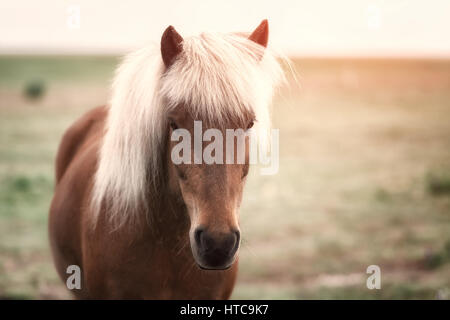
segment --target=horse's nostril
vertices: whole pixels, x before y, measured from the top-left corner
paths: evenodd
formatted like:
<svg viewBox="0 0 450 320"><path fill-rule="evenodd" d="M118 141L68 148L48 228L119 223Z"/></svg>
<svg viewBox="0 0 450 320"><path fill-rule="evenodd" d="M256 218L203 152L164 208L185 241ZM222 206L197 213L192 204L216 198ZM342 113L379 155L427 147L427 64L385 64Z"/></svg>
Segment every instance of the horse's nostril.
<svg viewBox="0 0 450 320"><path fill-rule="evenodd" d="M197 246L200 247L201 247L202 241L203 228L197 228L194 234L194 238Z"/></svg>
<svg viewBox="0 0 450 320"><path fill-rule="evenodd" d="M215 245L214 239L211 236L207 231L202 228L198 228L195 232L194 236L196 244L200 251L203 252L213 249L214 249Z"/></svg>
<svg viewBox="0 0 450 320"><path fill-rule="evenodd" d="M241 231L237 230L234 232L236 239L235 246L239 246L240 240L240 232Z"/></svg>
<svg viewBox="0 0 450 320"><path fill-rule="evenodd" d="M227 250L228 250L230 254L234 254L234 252L239 243L240 235L239 231L235 231L226 235L223 242L223 247Z"/></svg>
<svg viewBox="0 0 450 320"><path fill-rule="evenodd" d="M240 232L238 231L235 232L236 238L235 250L237 250L240 244Z"/></svg>
<svg viewBox="0 0 450 320"><path fill-rule="evenodd" d="M239 247L240 241L240 233L238 229L231 234L233 239L232 245L230 247L230 251L229 253L231 256L234 255Z"/></svg>

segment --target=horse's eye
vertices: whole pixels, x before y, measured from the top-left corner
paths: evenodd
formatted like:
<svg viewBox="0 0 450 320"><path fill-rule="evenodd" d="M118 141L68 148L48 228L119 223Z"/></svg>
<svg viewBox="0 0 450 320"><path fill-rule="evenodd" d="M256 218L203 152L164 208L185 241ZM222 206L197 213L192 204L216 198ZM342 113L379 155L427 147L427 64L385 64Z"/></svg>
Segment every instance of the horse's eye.
<svg viewBox="0 0 450 320"><path fill-rule="evenodd" d="M172 120L170 122L170 127L173 129L171 130L175 130L179 128L178 127L176 123Z"/></svg>
<svg viewBox="0 0 450 320"><path fill-rule="evenodd" d="M180 170L177 170L178 177L182 180L187 180L187 178L184 172Z"/></svg>
<svg viewBox="0 0 450 320"><path fill-rule="evenodd" d="M254 121L252 121L248 124L247 129L247 130L253 127L254 123Z"/></svg>

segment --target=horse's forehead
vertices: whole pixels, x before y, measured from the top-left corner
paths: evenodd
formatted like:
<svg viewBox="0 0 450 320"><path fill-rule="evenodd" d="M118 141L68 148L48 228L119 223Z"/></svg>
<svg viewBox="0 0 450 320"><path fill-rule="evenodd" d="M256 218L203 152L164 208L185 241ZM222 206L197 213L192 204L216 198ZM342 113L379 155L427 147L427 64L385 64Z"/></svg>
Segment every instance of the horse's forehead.
<svg viewBox="0 0 450 320"><path fill-rule="evenodd" d="M207 129L212 128L220 129L235 128L242 128L246 126L248 122L254 120L255 116L254 112L243 107L238 112L230 107L225 114L219 114L219 111L211 114L207 112L195 111L195 108L186 103L179 104L169 112L169 117L182 124L187 128L193 128L195 120L201 122L203 128Z"/></svg>

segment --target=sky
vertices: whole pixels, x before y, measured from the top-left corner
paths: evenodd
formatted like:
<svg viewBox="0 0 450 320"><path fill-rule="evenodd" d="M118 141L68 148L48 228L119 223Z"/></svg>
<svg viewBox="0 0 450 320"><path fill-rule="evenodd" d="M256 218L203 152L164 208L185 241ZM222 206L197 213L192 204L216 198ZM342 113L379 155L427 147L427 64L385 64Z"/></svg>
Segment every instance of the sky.
<svg viewBox="0 0 450 320"><path fill-rule="evenodd" d="M123 53L139 47L149 42L159 42L162 33L168 25L173 25L183 37L207 31L229 32L234 31L251 31L265 18L269 19L270 31L269 43L290 56L417 56L450 57L450 0L275 0L268 1L220 0L195 1L167 0L163 1L113 0L38 0L0 0L0 54L40 54L47 53L60 54Z"/></svg>

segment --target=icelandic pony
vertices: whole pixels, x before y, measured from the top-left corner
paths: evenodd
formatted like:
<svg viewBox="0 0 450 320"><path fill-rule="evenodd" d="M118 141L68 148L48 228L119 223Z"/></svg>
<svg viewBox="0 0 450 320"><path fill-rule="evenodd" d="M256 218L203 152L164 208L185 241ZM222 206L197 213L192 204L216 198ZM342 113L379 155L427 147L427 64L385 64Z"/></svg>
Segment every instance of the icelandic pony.
<svg viewBox="0 0 450 320"><path fill-rule="evenodd" d="M194 120L202 121L203 129L215 128L224 133L226 129L250 129L255 122L255 127L269 128L269 106L275 85L284 77L275 55L267 48L268 36L268 23L265 19L252 34L213 34L207 33L183 39L171 25L163 33L159 51L149 46L128 55L116 72L110 104L87 112L66 131L59 148L56 160L56 186L49 217L49 234L54 261L60 276L65 282L70 274L65 273L69 265L78 265L81 270L81 289L72 290L76 297L82 299L225 299L230 297L236 280L240 234L238 218L243 189L249 168L248 135L245 146L245 162L240 164L173 163L171 153L176 144L171 137L174 130L183 129L194 134Z"/></svg>

